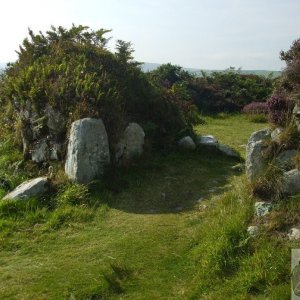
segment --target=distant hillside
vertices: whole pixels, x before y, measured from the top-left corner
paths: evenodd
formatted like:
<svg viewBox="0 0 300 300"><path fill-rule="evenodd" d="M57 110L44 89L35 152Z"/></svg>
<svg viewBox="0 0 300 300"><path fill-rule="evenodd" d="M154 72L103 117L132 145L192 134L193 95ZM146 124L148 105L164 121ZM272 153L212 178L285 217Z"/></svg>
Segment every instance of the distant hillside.
<svg viewBox="0 0 300 300"><path fill-rule="evenodd" d="M272 74L274 78L278 77L281 75L281 71L260 70L259 70L241 70L240 73L243 74L252 74L264 76L268 76L271 74ZM203 71L208 74L210 74L213 72L221 72L225 70L206 70L194 68L182 68L185 70L195 74L199 76L202 76L201 71ZM146 63L142 64L142 70L145 72L151 71L159 67L162 64L154 63Z"/></svg>

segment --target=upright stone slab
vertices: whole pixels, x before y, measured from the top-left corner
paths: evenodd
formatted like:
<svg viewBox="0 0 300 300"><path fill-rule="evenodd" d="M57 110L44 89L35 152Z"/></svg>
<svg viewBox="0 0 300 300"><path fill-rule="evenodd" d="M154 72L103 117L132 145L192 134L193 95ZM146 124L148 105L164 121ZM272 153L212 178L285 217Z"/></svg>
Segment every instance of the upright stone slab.
<svg viewBox="0 0 300 300"><path fill-rule="evenodd" d="M143 150L145 134L143 129L139 124L135 123L130 123L125 130L121 139L117 146L116 157L116 161L119 162L129 161L136 157L140 156L143 152Z"/></svg>
<svg viewBox="0 0 300 300"><path fill-rule="evenodd" d="M67 154L65 165L65 171L70 179L76 182L86 184L103 174L105 164L106 166L110 161L109 146L107 132L101 119L84 118L86 119L78 120L72 123L70 133Z"/></svg>
<svg viewBox="0 0 300 300"><path fill-rule="evenodd" d="M266 162L262 154L263 147L264 141L271 138L271 135L269 130L268 129L264 129L253 133L252 134L250 138L246 147L246 174L249 180L249 181L253 181L263 170Z"/></svg>

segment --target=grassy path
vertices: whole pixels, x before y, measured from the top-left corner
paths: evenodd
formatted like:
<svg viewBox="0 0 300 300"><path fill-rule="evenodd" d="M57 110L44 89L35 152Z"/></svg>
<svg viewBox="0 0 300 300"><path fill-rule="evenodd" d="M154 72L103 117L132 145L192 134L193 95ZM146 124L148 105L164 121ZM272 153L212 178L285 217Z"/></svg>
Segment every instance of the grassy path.
<svg viewBox="0 0 300 300"><path fill-rule="evenodd" d="M192 153L174 153L165 157L156 158L145 169L137 168L115 177L111 184L118 192L99 195L96 188L92 194L102 203L98 208L78 208L69 219L62 213L64 220L60 229L49 229L43 221L4 232L11 224L3 221L1 227L2 233L0 241L0 299L7 299L198 299L202 298L213 299L227 294L231 296L236 289L240 299L246 298L247 286L251 287L260 275L248 281L239 275L231 284L223 284L230 271L233 277L242 259L247 260L248 246L244 235L250 212L249 192L242 190L239 195L228 191L235 173L229 168L237 162L214 152L210 153L200 151ZM243 117L234 116L226 119L208 119L208 125L196 128L199 132L213 134L223 142L236 148L245 142L249 133L263 126L247 122ZM241 196L247 204L239 206ZM232 126L238 126L239 130L232 130ZM236 284L243 286L237 290ZM223 197L221 202L217 197ZM243 272L249 274L246 268Z"/></svg>

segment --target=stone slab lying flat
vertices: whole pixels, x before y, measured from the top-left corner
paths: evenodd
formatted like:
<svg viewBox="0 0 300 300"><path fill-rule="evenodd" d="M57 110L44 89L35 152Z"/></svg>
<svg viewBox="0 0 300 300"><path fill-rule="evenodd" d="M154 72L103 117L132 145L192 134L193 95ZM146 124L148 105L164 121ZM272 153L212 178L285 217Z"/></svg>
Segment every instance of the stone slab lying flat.
<svg viewBox="0 0 300 300"><path fill-rule="evenodd" d="M39 177L34 179L26 181L21 184L14 189L13 191L6 195L3 199L23 200L32 197L40 195L46 192L49 188L49 182L47 177Z"/></svg>

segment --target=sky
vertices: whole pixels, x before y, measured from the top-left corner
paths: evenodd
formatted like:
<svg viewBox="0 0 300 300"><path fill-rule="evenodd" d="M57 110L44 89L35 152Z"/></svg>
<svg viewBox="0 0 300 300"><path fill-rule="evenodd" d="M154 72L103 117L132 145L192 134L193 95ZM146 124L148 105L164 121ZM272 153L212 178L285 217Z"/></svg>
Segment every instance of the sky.
<svg viewBox="0 0 300 300"><path fill-rule="evenodd" d="M1 2L0 33L1 38L0 55L0 62L8 62L17 59L16 51L24 38L28 35L28 26L35 32L48 30L51 25L69 28L72 24L79 25L85 25L95 30L102 28L113 30L107 37L112 37L109 47L114 52L115 39L119 39L132 42L135 52L134 56L137 61L156 63L171 63L185 67L205 69L224 69L230 66L245 69L281 70L285 64L279 60L279 50L288 50L292 42L300 36L300 0L147 0L14 0Z"/></svg>

